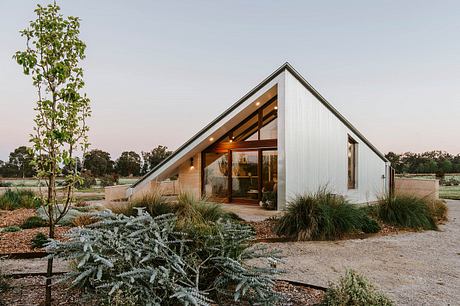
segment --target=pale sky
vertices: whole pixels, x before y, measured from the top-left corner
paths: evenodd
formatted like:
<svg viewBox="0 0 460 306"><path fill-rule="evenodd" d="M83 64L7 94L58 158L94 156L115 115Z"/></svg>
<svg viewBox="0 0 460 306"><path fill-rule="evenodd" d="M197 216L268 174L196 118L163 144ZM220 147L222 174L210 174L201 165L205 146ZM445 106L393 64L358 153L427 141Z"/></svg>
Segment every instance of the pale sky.
<svg viewBox="0 0 460 306"><path fill-rule="evenodd" d="M94 1L57 1L65 15L72 15L81 17L81 36L87 45L87 58L84 62L86 91L92 101L93 115L89 122L92 147L109 151L114 159L124 150L145 151L162 144L174 150L287 60L382 152L445 150L455 154L460 152L460 1L189 1ZM37 98L30 79L12 59L14 51L25 48L25 41L18 34L34 16L35 3L45 4L50 1L29 1L1 0L0 9L0 159L4 160L15 147L27 144L33 125L33 103Z"/></svg>

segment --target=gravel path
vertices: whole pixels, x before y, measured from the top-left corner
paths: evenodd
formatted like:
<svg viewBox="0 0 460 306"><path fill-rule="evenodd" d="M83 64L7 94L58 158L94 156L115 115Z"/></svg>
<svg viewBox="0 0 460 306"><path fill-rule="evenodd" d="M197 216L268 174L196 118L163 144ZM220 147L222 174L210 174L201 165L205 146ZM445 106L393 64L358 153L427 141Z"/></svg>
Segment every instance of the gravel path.
<svg viewBox="0 0 460 306"><path fill-rule="evenodd" d="M360 272L367 277L399 305L460 305L460 201L448 201L449 211L449 220L446 225L440 226L440 231L430 231L375 237L362 240L358 239L332 242L307 242L273 243L267 244L268 248L281 250L286 257L281 267L287 271L283 278L327 287L329 281L335 281L344 273L346 268L351 268Z"/></svg>
<svg viewBox="0 0 460 306"><path fill-rule="evenodd" d="M0 268L3 273L9 275L20 273L46 273L47 269L47 260L44 258L37 258L35 259L7 259L0 261ZM70 271L68 263L60 259L55 259L53 266L53 272L66 272Z"/></svg>

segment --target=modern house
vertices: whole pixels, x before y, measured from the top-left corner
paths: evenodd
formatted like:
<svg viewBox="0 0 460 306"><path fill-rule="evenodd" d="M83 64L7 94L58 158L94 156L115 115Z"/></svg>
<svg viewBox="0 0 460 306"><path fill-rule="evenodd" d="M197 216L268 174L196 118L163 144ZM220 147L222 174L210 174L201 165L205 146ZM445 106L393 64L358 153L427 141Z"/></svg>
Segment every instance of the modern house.
<svg viewBox="0 0 460 306"><path fill-rule="evenodd" d="M224 203L257 203L268 194L277 198L277 209L283 209L290 198L298 194L314 192L323 187L356 203L371 202L389 191L391 171L389 162L366 138L323 97L287 62L279 68L179 148L169 157L130 187L127 191L126 197L132 198L147 192L161 181L177 175L180 189Z"/></svg>

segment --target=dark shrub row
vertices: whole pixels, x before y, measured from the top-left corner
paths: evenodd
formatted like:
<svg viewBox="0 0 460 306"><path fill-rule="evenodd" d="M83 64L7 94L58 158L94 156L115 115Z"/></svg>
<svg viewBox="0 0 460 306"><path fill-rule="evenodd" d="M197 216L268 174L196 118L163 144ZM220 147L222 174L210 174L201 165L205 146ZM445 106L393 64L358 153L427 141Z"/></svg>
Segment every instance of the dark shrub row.
<svg viewBox="0 0 460 306"><path fill-rule="evenodd" d="M437 223L447 220L447 206L443 201L399 195L382 197L376 205L358 206L350 203L344 198L322 189L315 193L296 197L288 204L286 212L278 221L275 230L278 235L300 240L332 240L341 238L345 234L354 232L375 233L381 230L378 220L384 223L406 228L433 230L437 229Z"/></svg>
<svg viewBox="0 0 460 306"><path fill-rule="evenodd" d="M347 233L361 231L367 233L374 233L379 231L380 227L378 223L367 215L365 211L350 203L342 197L335 195L324 190L321 190L313 194L302 196L298 196L288 204L288 208L285 214L280 218L275 230L278 235L282 236L286 236L300 240L331 240L340 238Z"/></svg>

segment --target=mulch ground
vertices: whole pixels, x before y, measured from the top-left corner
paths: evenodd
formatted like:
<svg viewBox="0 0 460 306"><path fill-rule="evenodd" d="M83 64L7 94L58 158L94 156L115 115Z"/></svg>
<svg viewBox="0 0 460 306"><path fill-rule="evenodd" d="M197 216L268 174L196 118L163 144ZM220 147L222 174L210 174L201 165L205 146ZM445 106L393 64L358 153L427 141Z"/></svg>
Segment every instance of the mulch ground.
<svg viewBox="0 0 460 306"><path fill-rule="evenodd" d="M20 208L22 209L10 210L0 210L0 227L14 226L18 226L22 225L25 220L37 214L35 209L30 209Z"/></svg>
<svg viewBox="0 0 460 306"><path fill-rule="evenodd" d="M0 305L25 306L32 306L43 305L45 292L45 277L39 276L34 276L15 279L8 279L9 288L5 291L0 293ZM316 305L320 302L324 295L323 291L304 286L299 286L283 281L278 281L275 286L274 290L282 294L285 298L281 305L300 306L302 305L307 306ZM94 305L98 305L98 299L93 296L83 294L79 289L68 289L67 284L58 284L53 286L52 295L53 301L52 305L65 305L69 306Z"/></svg>
<svg viewBox="0 0 460 306"><path fill-rule="evenodd" d="M48 227L42 227L40 228L26 229L16 232L0 232L0 254L20 253L31 252L39 252L43 251L43 248L33 248L31 242L35 235L40 232L46 235L48 234ZM63 238L65 232L67 232L71 227L57 226L55 234L57 239L59 240Z"/></svg>
<svg viewBox="0 0 460 306"><path fill-rule="evenodd" d="M324 296L325 292L324 291L305 286L294 285L288 282L282 281L277 281L276 285L274 290L280 293L284 296L285 300L282 305L300 306L303 305L315 305L319 304L322 300Z"/></svg>
<svg viewBox="0 0 460 306"><path fill-rule="evenodd" d="M244 223L248 224L249 225L255 230L256 234L256 239L263 239L278 238L278 237L273 230L273 228L276 224L276 220L272 219L265 219L267 220L259 221L245 221Z"/></svg>

